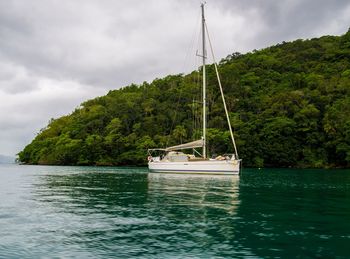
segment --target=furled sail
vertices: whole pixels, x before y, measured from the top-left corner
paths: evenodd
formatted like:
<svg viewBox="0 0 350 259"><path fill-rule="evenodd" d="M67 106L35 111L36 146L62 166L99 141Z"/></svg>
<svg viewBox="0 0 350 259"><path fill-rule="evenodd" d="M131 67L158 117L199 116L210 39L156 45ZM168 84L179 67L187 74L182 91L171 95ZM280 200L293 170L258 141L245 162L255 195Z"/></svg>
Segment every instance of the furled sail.
<svg viewBox="0 0 350 259"><path fill-rule="evenodd" d="M203 147L204 144L203 139L199 139L201 140L198 140L191 142L183 144L170 147L166 148L165 151L172 151L185 149L189 149L194 148Z"/></svg>

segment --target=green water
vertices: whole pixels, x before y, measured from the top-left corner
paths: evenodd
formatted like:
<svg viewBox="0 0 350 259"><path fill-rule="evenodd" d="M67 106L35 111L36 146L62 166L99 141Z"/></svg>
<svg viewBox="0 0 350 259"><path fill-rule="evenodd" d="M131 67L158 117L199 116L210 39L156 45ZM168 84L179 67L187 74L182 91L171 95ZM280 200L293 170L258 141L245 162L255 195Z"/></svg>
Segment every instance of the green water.
<svg viewBox="0 0 350 259"><path fill-rule="evenodd" d="M0 258L40 258L44 257L95 258L106 258L110 257L123 258L249 258L350 258L350 171L342 170L256 170L244 169L242 177L163 175L148 174L146 168L105 168L83 167L61 167L0 165Z"/></svg>

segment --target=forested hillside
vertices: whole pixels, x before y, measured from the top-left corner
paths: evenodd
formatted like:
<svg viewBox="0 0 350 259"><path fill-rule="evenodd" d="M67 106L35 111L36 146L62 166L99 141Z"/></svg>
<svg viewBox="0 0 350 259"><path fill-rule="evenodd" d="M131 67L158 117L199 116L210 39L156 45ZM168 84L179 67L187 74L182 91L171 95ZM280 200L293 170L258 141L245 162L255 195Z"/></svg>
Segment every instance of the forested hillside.
<svg viewBox="0 0 350 259"><path fill-rule="evenodd" d="M297 40L293 42L284 42L275 46L245 54L234 53L221 61L219 67L220 72L240 157L245 167L260 167L264 166L285 167L350 167L350 30L344 36L326 36L309 40ZM168 146L192 140L200 136L200 102L200 73L194 72L187 75L173 75L140 85L131 85L118 90L111 91L105 96L87 101L69 115L51 121L19 155L20 162L32 164L78 165L144 165L147 161L147 148ZM208 66L209 153L232 152L228 130L213 66Z"/></svg>

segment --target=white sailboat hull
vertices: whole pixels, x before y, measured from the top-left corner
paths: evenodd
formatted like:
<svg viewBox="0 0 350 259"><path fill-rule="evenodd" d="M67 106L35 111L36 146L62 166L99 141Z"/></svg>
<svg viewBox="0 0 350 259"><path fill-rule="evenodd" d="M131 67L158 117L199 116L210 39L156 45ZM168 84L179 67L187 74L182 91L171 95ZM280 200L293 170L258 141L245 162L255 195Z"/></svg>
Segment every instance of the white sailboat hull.
<svg viewBox="0 0 350 259"><path fill-rule="evenodd" d="M180 162L158 161L152 161L148 164L150 172L159 173L171 173L192 174L205 174L228 175L238 175L240 170L240 160L226 160L222 161L214 160L208 160L204 161L190 161Z"/></svg>

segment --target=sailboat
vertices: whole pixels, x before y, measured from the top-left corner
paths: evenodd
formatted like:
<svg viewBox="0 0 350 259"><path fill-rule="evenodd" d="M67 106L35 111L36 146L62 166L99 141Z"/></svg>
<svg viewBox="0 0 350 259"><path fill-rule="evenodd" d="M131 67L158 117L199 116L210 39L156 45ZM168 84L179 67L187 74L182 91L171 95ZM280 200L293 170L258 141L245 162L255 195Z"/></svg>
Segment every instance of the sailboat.
<svg viewBox="0 0 350 259"><path fill-rule="evenodd" d="M204 2L201 6L202 54L201 56L202 60L202 99L203 109L202 113L203 119L202 138L191 142L165 148L148 149L148 165L150 172L159 173L172 173L195 174L209 174L232 175L237 175L240 173L241 163L241 159L239 159L226 104L215 58L213 52L206 24L204 12ZM206 36L207 34L214 63L216 73L227 120L231 138L234 149L234 154L222 155L211 158L208 158L207 151L207 144L206 129L207 125L206 104ZM188 154L181 151L185 150L189 150L191 149L195 151L200 155ZM202 153L197 152L195 148L201 148ZM162 155L154 156L154 153L162 153Z"/></svg>

